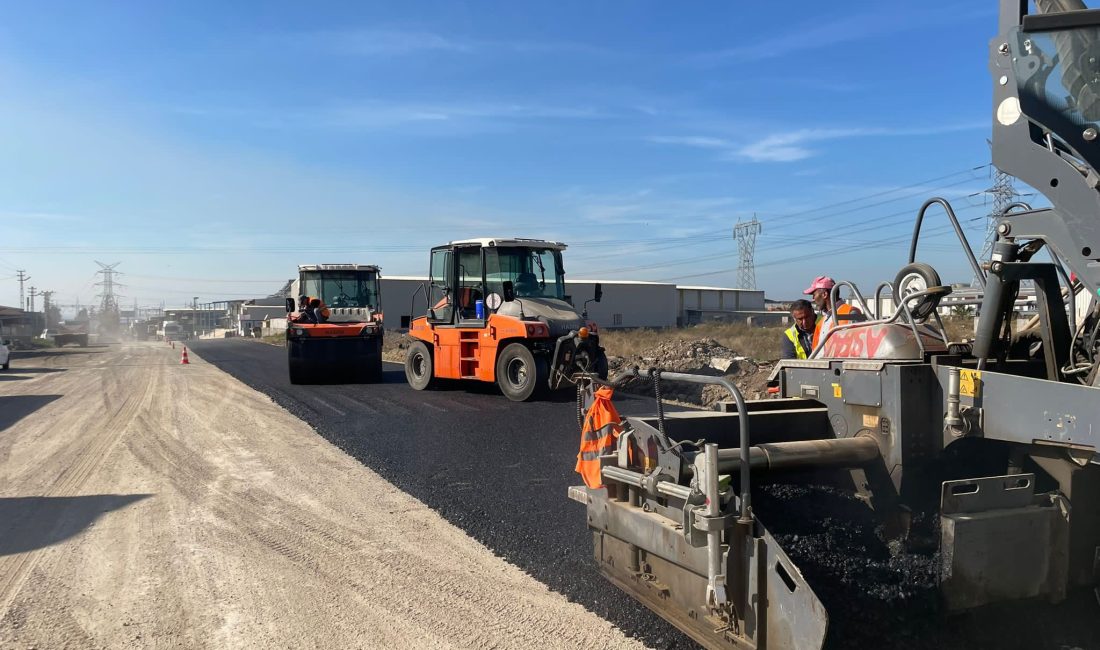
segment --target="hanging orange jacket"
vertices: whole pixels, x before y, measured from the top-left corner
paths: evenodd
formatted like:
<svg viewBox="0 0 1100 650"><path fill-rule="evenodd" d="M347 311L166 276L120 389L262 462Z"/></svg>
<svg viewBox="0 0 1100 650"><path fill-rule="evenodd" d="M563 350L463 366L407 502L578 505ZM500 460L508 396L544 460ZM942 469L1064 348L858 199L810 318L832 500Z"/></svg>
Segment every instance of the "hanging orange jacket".
<svg viewBox="0 0 1100 650"><path fill-rule="evenodd" d="M601 387L595 393L593 403L586 413L582 429L580 445L575 471L579 473L587 486L593 489L603 487L599 457L614 452L615 443L622 430L621 419L611 400L614 391L609 387Z"/></svg>

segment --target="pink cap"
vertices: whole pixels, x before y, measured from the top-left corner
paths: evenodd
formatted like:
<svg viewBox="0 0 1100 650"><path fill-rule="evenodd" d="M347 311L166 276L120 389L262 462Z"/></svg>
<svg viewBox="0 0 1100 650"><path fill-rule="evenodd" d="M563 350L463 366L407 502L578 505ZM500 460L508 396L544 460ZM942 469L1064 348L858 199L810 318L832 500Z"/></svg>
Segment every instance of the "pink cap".
<svg viewBox="0 0 1100 650"><path fill-rule="evenodd" d="M816 289L822 289L831 290L836 284L832 278L825 276L817 276L814 280L809 288L804 291L805 295L812 295Z"/></svg>

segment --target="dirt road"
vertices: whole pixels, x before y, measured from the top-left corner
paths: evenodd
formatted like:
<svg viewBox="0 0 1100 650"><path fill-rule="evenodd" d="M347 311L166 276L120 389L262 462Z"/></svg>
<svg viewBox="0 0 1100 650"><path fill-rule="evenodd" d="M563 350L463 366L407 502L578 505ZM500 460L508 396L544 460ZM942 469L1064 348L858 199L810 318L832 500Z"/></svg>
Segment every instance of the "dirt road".
<svg viewBox="0 0 1100 650"><path fill-rule="evenodd" d="M0 376L0 648L218 647L223 648L312 647L639 647L610 625L499 558L423 505L328 443L267 398L194 356L190 366L179 366L179 351L151 342L15 359L10 372Z"/></svg>

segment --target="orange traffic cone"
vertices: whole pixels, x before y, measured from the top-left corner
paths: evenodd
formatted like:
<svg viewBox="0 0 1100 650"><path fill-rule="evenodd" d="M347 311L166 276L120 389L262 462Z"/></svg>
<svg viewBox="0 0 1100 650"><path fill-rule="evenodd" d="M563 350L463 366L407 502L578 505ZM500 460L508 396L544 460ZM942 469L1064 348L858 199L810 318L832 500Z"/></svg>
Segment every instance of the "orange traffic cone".
<svg viewBox="0 0 1100 650"><path fill-rule="evenodd" d="M182 350L181 365L187 365L190 363L189 361L187 349L183 345Z"/></svg>

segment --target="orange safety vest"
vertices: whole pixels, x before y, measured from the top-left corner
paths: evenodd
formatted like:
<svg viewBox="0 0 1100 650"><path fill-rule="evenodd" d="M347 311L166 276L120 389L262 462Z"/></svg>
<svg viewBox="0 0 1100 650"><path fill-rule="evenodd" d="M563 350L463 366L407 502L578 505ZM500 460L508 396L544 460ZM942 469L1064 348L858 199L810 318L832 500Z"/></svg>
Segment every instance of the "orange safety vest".
<svg viewBox="0 0 1100 650"><path fill-rule="evenodd" d="M320 314L321 318L327 320L331 313L329 309L322 299L318 298L310 297L308 303L310 309L318 309ZM319 302L316 307L312 306L314 301Z"/></svg>
<svg viewBox="0 0 1100 650"><path fill-rule="evenodd" d="M593 403L586 413L582 429L579 451L575 471L581 475L587 487L594 489L603 487L599 456L613 453L616 440L622 430L621 419L611 400L614 390L609 387L601 387L595 393Z"/></svg>
<svg viewBox="0 0 1100 650"><path fill-rule="evenodd" d="M823 315L819 315L816 321L812 344L815 350L821 341L822 329L822 324L830 318ZM862 314L859 310L844 302L835 309L834 316L845 315ZM830 327L830 329L838 324L838 320L851 320L849 319L840 319L833 317L834 321Z"/></svg>

